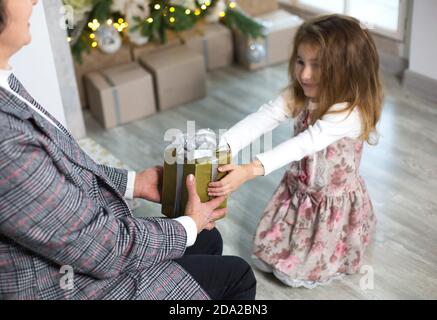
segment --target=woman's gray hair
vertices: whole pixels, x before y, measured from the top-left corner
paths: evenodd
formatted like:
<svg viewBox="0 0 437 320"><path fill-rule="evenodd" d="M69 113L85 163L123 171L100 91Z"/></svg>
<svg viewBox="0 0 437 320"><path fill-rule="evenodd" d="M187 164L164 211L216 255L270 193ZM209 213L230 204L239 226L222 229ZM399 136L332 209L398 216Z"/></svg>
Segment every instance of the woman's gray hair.
<svg viewBox="0 0 437 320"><path fill-rule="evenodd" d="M6 4L6 0L0 0L0 34L3 32L6 26L7 22L7 15Z"/></svg>

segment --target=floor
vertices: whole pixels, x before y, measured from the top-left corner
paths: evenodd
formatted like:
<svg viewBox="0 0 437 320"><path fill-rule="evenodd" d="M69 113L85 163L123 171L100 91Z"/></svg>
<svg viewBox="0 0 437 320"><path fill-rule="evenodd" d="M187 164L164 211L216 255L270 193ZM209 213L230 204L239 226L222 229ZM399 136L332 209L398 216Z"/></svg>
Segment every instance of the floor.
<svg viewBox="0 0 437 320"><path fill-rule="evenodd" d="M378 226L374 239L367 252L362 274L353 275L316 289L295 289L284 286L270 275L255 271L258 282L257 299L437 299L437 106L412 95L405 91L395 77L384 75L385 99L383 114L378 128L381 135L380 143L375 147L366 145L361 167L361 172L367 184L378 219ZM282 64L256 72L249 72L235 66L212 72L208 74L208 96L201 100L119 127L105 131L86 111L85 115L88 136L99 143L130 167L136 170L162 163L164 149L167 143L163 138L167 129L176 128L186 131L186 120L196 120L196 128L226 129L259 107L262 103L274 98L287 83L287 66ZM283 169L268 176L249 182L231 196L228 216L217 224L224 238L224 253L243 257L249 261L252 238L261 213L277 185L283 173ZM133 212L139 216L160 216L160 206L141 201L141 206ZM281 125L273 134L274 145L290 137L292 123Z"/></svg>

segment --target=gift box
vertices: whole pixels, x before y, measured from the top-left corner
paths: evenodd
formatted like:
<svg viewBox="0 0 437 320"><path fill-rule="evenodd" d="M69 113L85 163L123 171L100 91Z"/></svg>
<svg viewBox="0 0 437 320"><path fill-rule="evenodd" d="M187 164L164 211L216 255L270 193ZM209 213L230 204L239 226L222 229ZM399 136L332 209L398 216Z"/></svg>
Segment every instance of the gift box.
<svg viewBox="0 0 437 320"><path fill-rule="evenodd" d="M181 46L168 48L143 55L140 59L140 63L153 74L155 91L159 109L164 110L205 97L206 95L206 74L204 56L189 48L181 45Z"/></svg>
<svg viewBox="0 0 437 320"><path fill-rule="evenodd" d="M156 113L156 107L154 95L152 75L135 62L111 68L90 73L85 76L85 81L91 114L106 128L110 128L142 118Z"/></svg>
<svg viewBox="0 0 437 320"><path fill-rule="evenodd" d="M129 46L123 45L118 51L113 54L108 54L104 53L98 49L93 49L88 53L84 53L82 56L83 63L75 62L75 66L76 79L81 103L83 107L87 107L89 102L85 88L84 80L84 76L88 73L120 65L126 64L132 62L131 54Z"/></svg>
<svg viewBox="0 0 437 320"><path fill-rule="evenodd" d="M303 22L299 17L291 14L283 10L279 10L257 17L256 20L264 26L264 31L265 37L254 40L248 38L237 31L235 34L237 58L238 62L246 68L250 70L256 70L271 65L284 62L289 61L293 47L293 43L294 37L298 29Z"/></svg>
<svg viewBox="0 0 437 320"><path fill-rule="evenodd" d="M166 148L164 156L163 184L162 189L162 213L168 217L173 218L184 215L188 197L188 192L186 186L186 179L189 174L193 174L196 179L196 189L202 203L207 202L212 199L208 194L208 183L219 180L227 174L218 172L219 166L231 163L231 154L229 148L217 148L215 141L215 134L208 130L199 130L193 138L188 135L178 136L172 144ZM227 199L218 207L221 208L227 208Z"/></svg>
<svg viewBox="0 0 437 320"><path fill-rule="evenodd" d="M162 43L155 41L151 41L143 45L139 46L140 45L131 44L131 53L132 57L135 62L139 62L141 57L147 54L161 50L178 46L182 44L183 40L178 33L171 30L166 30L166 42Z"/></svg>
<svg viewBox="0 0 437 320"><path fill-rule="evenodd" d="M191 34L185 38L185 42L187 46L204 56L207 70L212 70L223 67L228 66L232 64L234 55L232 33L228 28L218 23L213 23L209 24L204 24L198 29L196 34Z"/></svg>
<svg viewBox="0 0 437 320"><path fill-rule="evenodd" d="M268 13L275 11L279 9L279 5L277 0L236 0L237 3L244 12L251 16L256 16Z"/></svg>

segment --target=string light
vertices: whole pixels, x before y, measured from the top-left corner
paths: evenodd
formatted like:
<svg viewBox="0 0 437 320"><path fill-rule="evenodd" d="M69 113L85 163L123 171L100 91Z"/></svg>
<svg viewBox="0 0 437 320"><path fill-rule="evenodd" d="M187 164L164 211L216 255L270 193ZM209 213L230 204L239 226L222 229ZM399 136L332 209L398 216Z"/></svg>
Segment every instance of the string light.
<svg viewBox="0 0 437 320"><path fill-rule="evenodd" d="M100 26L100 24L97 19L93 19L92 22L90 22L89 21L88 26L92 31L96 31Z"/></svg>
<svg viewBox="0 0 437 320"><path fill-rule="evenodd" d="M203 16L207 10L211 9L215 1L209 0L192 1L196 3L194 8L190 9L186 7L173 4L172 1L156 1L152 1L152 10L156 10L157 12L152 11L151 15L141 22L151 24L156 22L153 17L155 13L159 19L163 19L173 26L164 26L164 28L174 28L176 23L183 23L183 19L179 21L177 14L183 12L189 17L192 13L196 16ZM121 33L131 26L121 17L117 18L113 16L111 18L107 18L99 22L98 18L93 18L92 20L88 20L87 26L90 30L82 32L85 32L84 36L88 35L89 40L87 42L88 46L94 48L99 47L99 37L100 35L98 30L102 24L104 28L113 28ZM228 4L224 5L228 10L238 8L236 0L227 0ZM228 15L226 10L225 10L219 12L219 18L223 18ZM68 42L77 42L74 38L67 36L66 38ZM197 22L197 18L192 22ZM81 37L80 42L84 39Z"/></svg>
<svg viewBox="0 0 437 320"><path fill-rule="evenodd" d="M128 23L122 18L118 18L117 22L114 23L112 19L106 20L107 25L112 25L118 32L122 32L128 27ZM95 18L90 22L88 23L88 27L94 32L89 35L89 38L93 40L96 38L96 35L94 34L100 26L99 21ZM196 8L194 11L194 15L199 16L203 10L207 10L210 5L211 7L211 1L205 1L200 8ZM157 2L154 6L154 10L159 10L163 7ZM169 18L169 22L173 24L176 22L176 18L172 16ZM174 13L177 9L173 6L169 7L169 12ZM150 17L145 20L150 24L154 22L154 18ZM236 8L236 4L233 0L229 5L230 8ZM91 45L94 48L98 46L98 43L95 41L93 41ZM186 9L185 12L186 15L189 15L193 12L189 9ZM221 12L219 16L223 18L226 15L225 12ZM72 41L71 36L66 39L70 42ZM163 14L166 18L167 14L168 13L164 12Z"/></svg>
<svg viewBox="0 0 437 320"><path fill-rule="evenodd" d="M90 44L92 48L97 48L98 44L95 40L96 36L94 32L99 28L101 23L95 18L90 22L89 21L88 26L93 32L89 36L89 38L94 41ZM128 23L122 18L118 18L115 23L110 19L106 20L107 25L112 25L119 32L121 32L127 28L128 28ZM211 7L211 1L205 1L200 8L196 8L194 11L194 15L199 16L202 12L202 10L207 10L210 5ZM176 17L171 16L168 21L172 24L176 22ZM157 3L152 7L156 10L159 10L163 7ZM173 5L169 9L169 13L173 13L177 10ZM145 20L150 24L154 22L154 18L150 17ZM185 14L189 16L192 12L189 8L185 9ZM235 8L236 6L235 2L231 1L229 5L230 8ZM221 12L219 16L223 18L226 15L225 12ZM73 40L69 36L66 41L70 42ZM167 12L163 12L163 16L167 16Z"/></svg>
<svg viewBox="0 0 437 320"><path fill-rule="evenodd" d="M121 32L128 27L128 23L126 22L122 22L121 24L119 23L114 23L114 28L116 28L118 32ZM117 20L120 21L120 20L121 19Z"/></svg>

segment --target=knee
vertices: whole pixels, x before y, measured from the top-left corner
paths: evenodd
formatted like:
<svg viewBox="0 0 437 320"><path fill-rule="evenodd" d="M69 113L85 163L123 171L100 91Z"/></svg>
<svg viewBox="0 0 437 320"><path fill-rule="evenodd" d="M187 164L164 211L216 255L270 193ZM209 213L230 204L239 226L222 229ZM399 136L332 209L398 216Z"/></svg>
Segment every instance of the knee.
<svg viewBox="0 0 437 320"><path fill-rule="evenodd" d="M238 277L246 279L248 283L256 284L256 281L253 270L249 263L244 260L243 258L236 256L229 256L230 262L233 267L231 268L240 276Z"/></svg>
<svg viewBox="0 0 437 320"><path fill-rule="evenodd" d="M203 232L207 238L208 243L210 248L209 249L209 254L217 255L221 255L223 251L223 240L221 235L219 231L215 228L209 231L205 229Z"/></svg>
<svg viewBox="0 0 437 320"><path fill-rule="evenodd" d="M239 297L235 297L238 299L252 300L255 299L256 291L256 286L257 282L252 268L245 260L240 257L232 257L234 261L233 260L234 271L238 280L239 286L241 291Z"/></svg>
<svg viewBox="0 0 437 320"><path fill-rule="evenodd" d="M240 269L243 276L246 279L247 283L251 285L252 286L256 286L256 279L252 268L249 263L244 260L243 258L239 257L236 258L239 260L239 269Z"/></svg>

